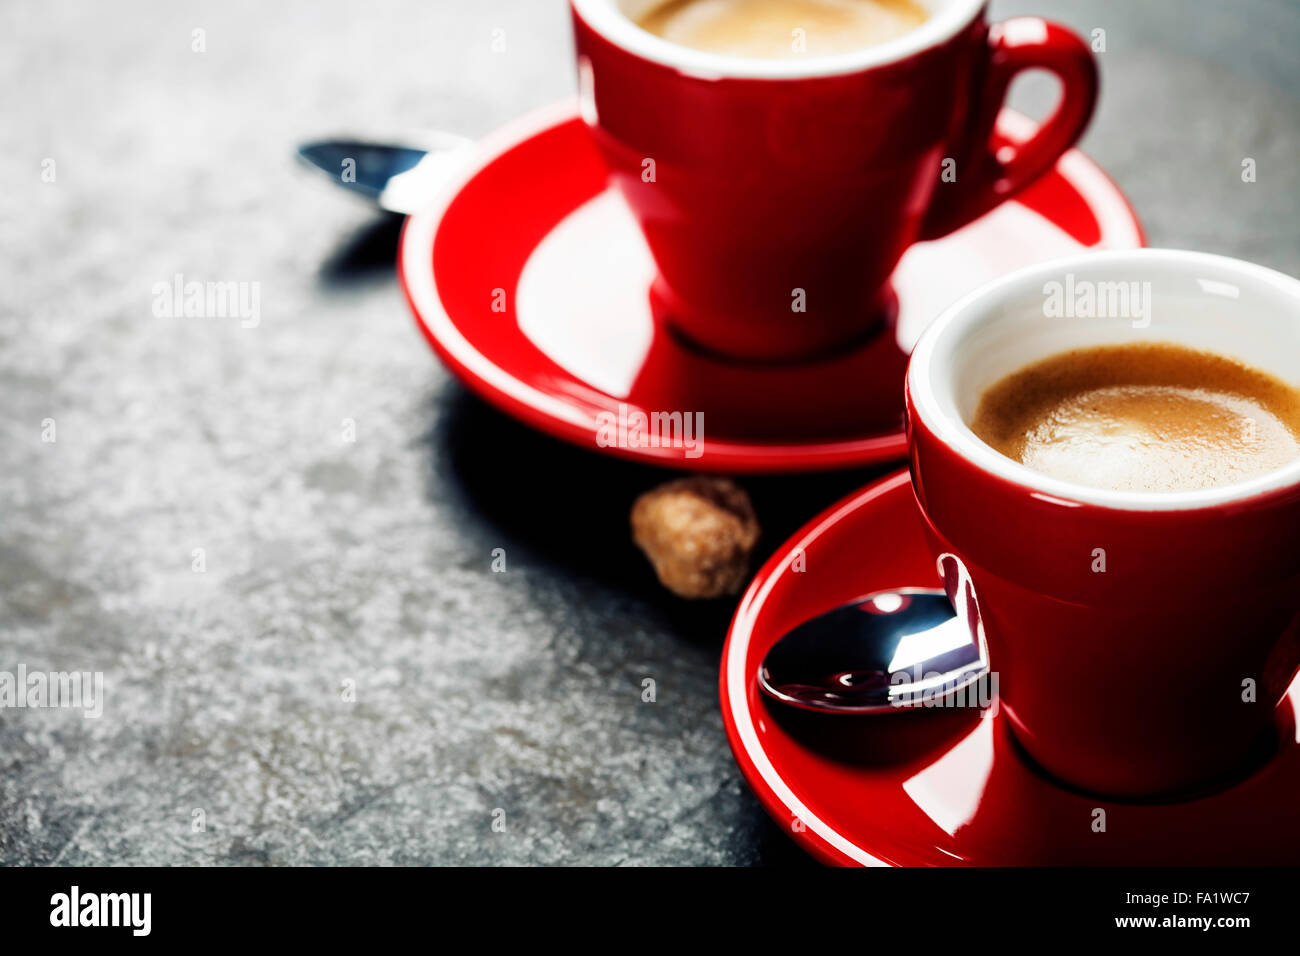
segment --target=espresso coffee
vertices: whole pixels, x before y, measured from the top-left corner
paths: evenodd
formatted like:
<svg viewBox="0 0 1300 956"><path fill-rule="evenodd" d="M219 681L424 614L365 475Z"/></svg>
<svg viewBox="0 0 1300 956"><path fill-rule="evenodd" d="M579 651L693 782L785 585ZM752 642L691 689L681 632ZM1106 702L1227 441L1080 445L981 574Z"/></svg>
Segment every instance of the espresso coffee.
<svg viewBox="0 0 1300 956"><path fill-rule="evenodd" d="M1173 491L1205 488L1237 482L1281 467L1300 457L1300 389L1232 359L1171 344L1133 344L1079 349L1044 359L1000 380L984 393L969 426L979 438L1007 457L1050 476L1098 488L1131 491Z"/></svg>
<svg viewBox="0 0 1300 956"><path fill-rule="evenodd" d="M638 17L637 23L649 32L680 45L714 53L753 58L789 58L842 53L885 42L911 31L926 21L929 13L915 0L665 0Z"/></svg>

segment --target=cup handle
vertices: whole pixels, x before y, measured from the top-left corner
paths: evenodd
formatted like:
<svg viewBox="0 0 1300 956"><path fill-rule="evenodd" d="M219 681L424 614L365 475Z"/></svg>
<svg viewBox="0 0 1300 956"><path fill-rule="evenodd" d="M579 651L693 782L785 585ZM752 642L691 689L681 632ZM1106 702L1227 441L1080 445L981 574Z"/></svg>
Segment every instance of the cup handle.
<svg viewBox="0 0 1300 956"><path fill-rule="evenodd" d="M1035 17L1016 17L991 26L987 35L987 65L981 92L977 93L965 129L957 138L956 179L938 185L921 227L919 239L936 239L975 219L1025 188L1054 165L1058 158L1077 140L1091 117L1098 92L1098 71L1091 51L1079 36L1057 24ZM1024 70L1046 69L1061 79L1061 99L1053 115L1025 142L1004 144L995 149L991 143L997 118L1014 77Z"/></svg>

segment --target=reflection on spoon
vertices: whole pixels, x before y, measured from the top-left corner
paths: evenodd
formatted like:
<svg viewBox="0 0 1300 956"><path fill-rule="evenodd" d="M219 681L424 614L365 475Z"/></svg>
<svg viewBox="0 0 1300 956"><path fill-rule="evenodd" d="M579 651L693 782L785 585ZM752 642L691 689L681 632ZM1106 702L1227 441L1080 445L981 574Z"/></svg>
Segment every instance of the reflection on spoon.
<svg viewBox="0 0 1300 956"><path fill-rule="evenodd" d="M759 687L770 698L801 709L850 714L884 713L919 704L934 704L978 680L989 668L981 648L971 640L970 627L955 615L944 590L909 588L868 595L803 622L781 638L768 652L757 673Z"/></svg>

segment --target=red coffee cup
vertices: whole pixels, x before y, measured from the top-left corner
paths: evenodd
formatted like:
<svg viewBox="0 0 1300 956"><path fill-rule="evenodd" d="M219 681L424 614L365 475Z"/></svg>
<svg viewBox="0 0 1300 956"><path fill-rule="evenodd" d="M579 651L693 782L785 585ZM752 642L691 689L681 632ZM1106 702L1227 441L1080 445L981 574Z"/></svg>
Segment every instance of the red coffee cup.
<svg viewBox="0 0 1300 956"><path fill-rule="evenodd" d="M725 357L790 361L824 354L864 336L893 305L889 277L909 244L949 233L1012 196L1050 168L1085 128L1095 102L1098 78L1091 52L1073 32L1038 18L1019 18L989 26L983 0L920 0L932 15L921 27L896 39L846 54L788 59L755 59L712 54L674 44L641 29L633 19L656 0L572 0L583 113L618 185L640 223L660 273L651 291L655 312L688 340ZM1033 68L1051 71L1063 84L1060 105L1031 140L993 150L989 138L1013 77Z"/></svg>
<svg viewBox="0 0 1300 956"><path fill-rule="evenodd" d="M924 332L911 357L905 386L911 473L940 569L972 627L982 627L1004 714L1025 751L1046 771L1084 790L1127 798L1168 798L1230 782L1268 751L1275 709L1300 665L1300 461L1246 481L1193 491L1133 492L1102 490L1044 475L1002 456L967 427L983 389L1036 360L1074 348L1132 342L1169 342L1230 356L1300 386L1300 281L1258 266L1212 255L1166 250L1089 253L1009 274L951 306Z"/></svg>

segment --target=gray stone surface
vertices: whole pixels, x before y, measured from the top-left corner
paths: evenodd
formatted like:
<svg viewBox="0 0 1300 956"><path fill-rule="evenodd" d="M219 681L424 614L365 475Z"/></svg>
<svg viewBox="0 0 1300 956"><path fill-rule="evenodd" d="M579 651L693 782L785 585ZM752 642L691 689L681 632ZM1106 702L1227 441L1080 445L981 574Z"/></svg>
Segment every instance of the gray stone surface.
<svg viewBox="0 0 1300 956"><path fill-rule="evenodd" d="M8 0L0 10L0 108L7 136L0 154L0 670L103 671L106 704L99 720L66 710L0 710L0 862L9 864L582 863L602 865L807 863L757 806L732 763L716 708L716 668L730 605L691 606L665 596L627 539L625 510L635 495L664 476L542 439L466 396L417 337L391 274L395 228L302 177L289 158L295 141L329 131L434 126L475 134L572 91L567 20L561 1L60 3ZM1083 30L1107 30L1102 108L1085 144L1130 194L1155 244L1202 247L1300 273L1299 6L1283 1L1112 2L994 3L994 15L1043 8ZM261 283L261 323L155 316L152 286L174 277ZM771 548L818 509L872 474L749 481ZM1040 109L1045 91L1027 81L1016 103ZM1257 160L1258 183L1241 183L1242 158ZM642 678L657 681L657 703L640 702ZM492 549L505 549L507 572L491 572ZM191 51L193 29L205 30L206 53ZM506 52L492 52L492 30L505 30ZM53 419L57 442L41 441L45 419ZM41 181L44 160L54 160L55 182Z"/></svg>

